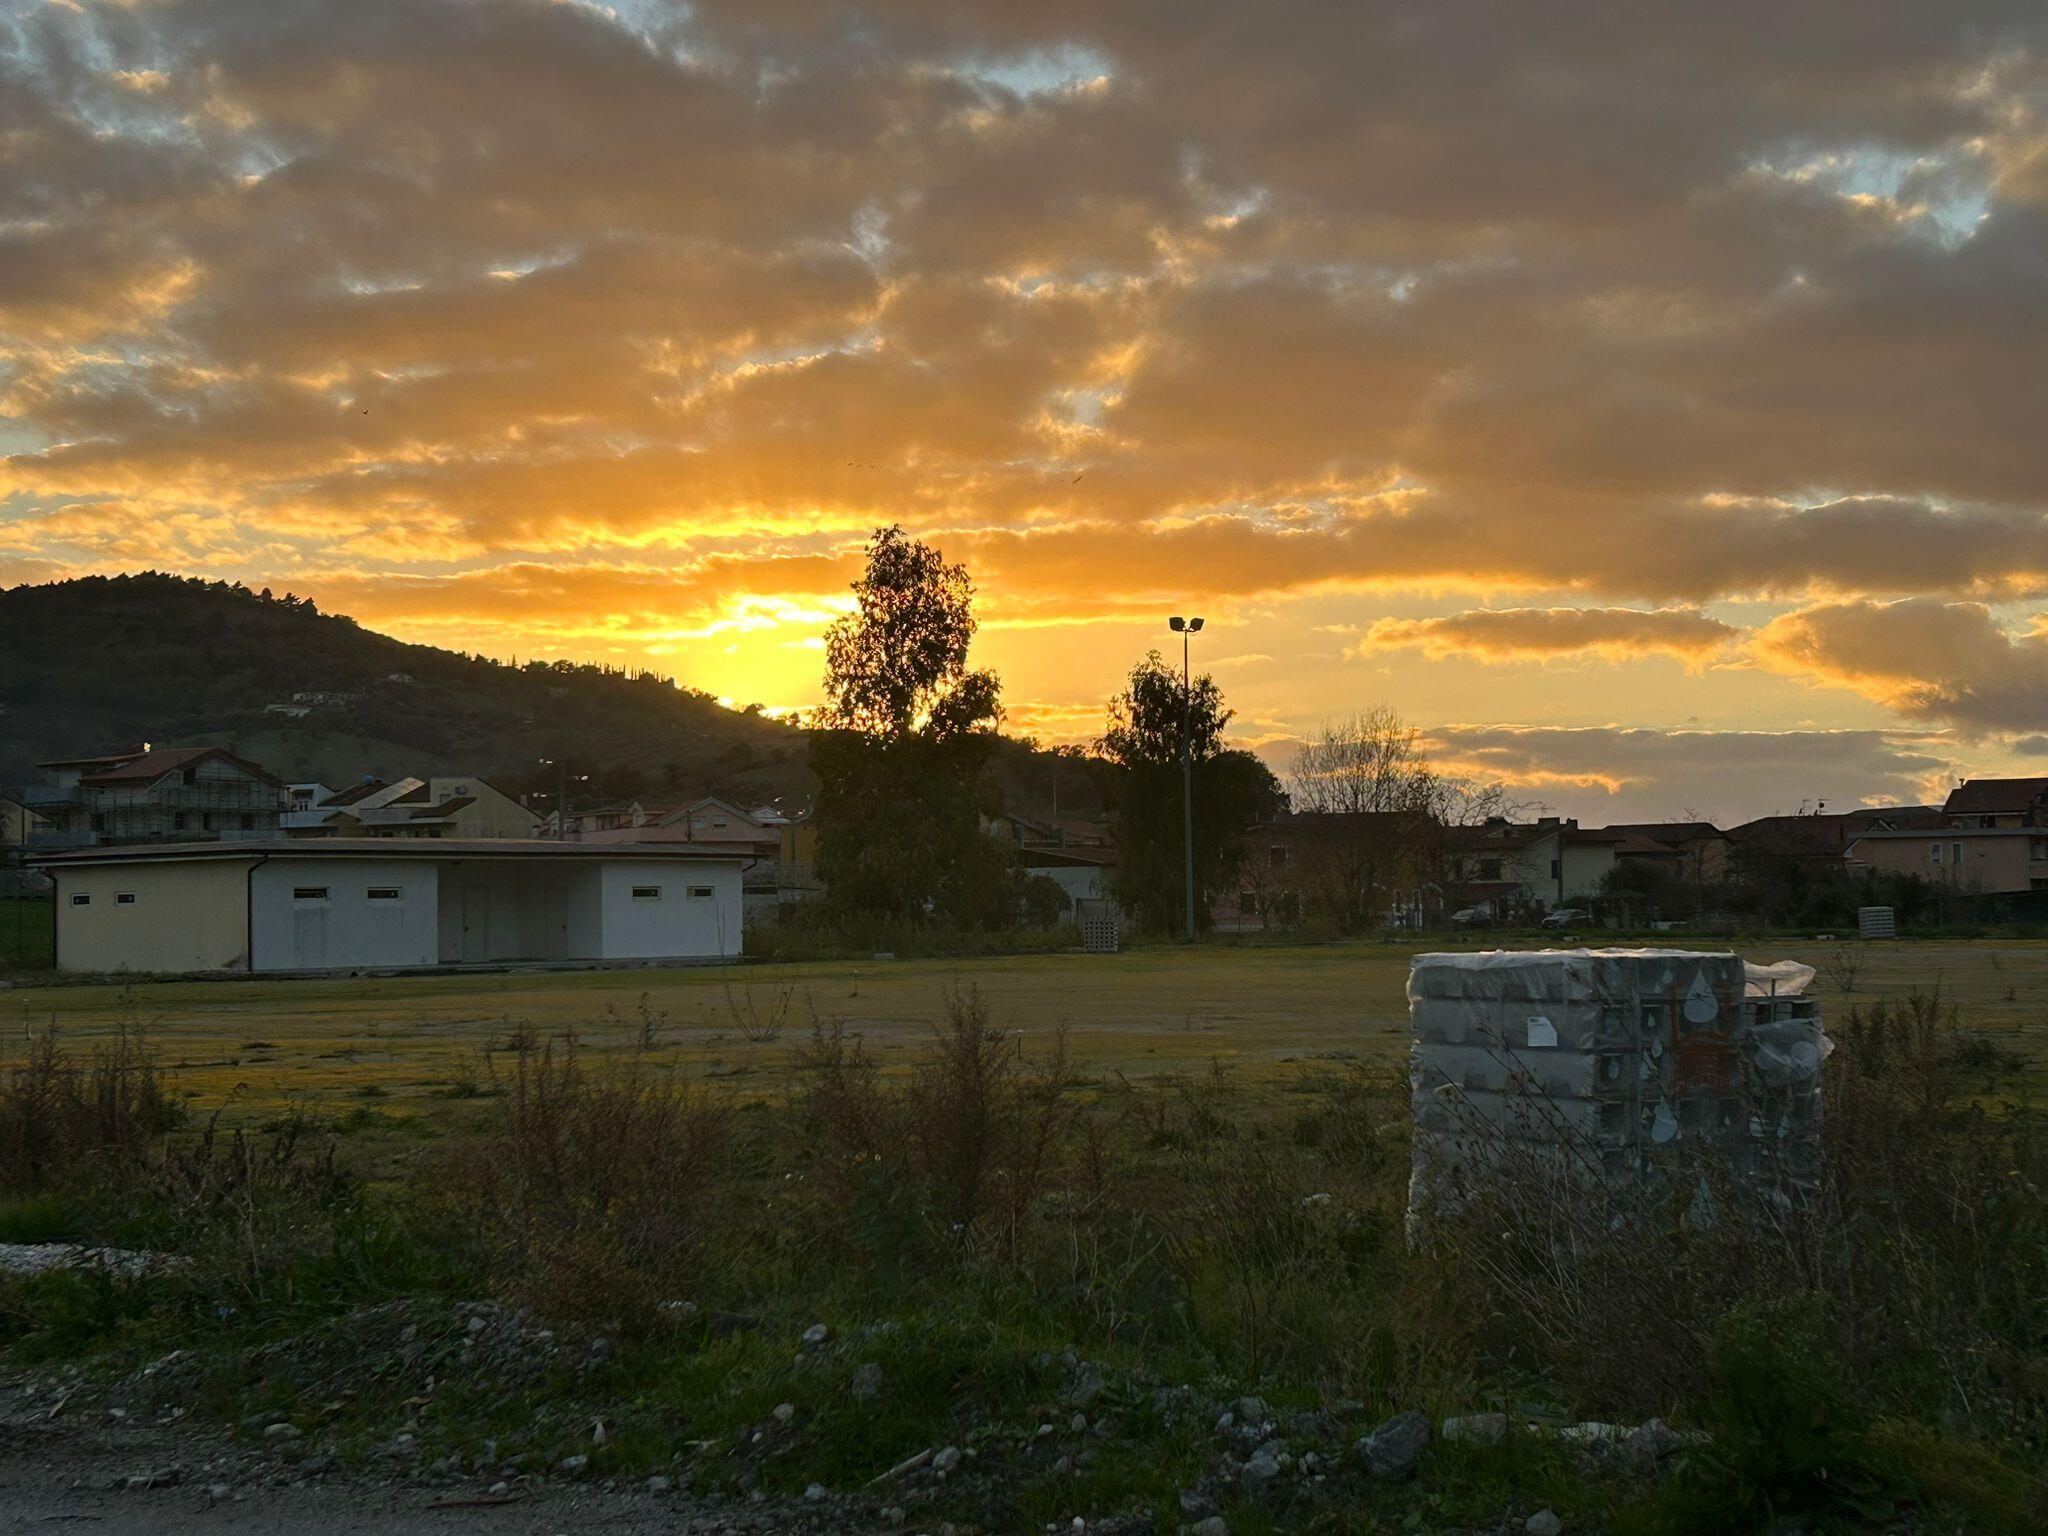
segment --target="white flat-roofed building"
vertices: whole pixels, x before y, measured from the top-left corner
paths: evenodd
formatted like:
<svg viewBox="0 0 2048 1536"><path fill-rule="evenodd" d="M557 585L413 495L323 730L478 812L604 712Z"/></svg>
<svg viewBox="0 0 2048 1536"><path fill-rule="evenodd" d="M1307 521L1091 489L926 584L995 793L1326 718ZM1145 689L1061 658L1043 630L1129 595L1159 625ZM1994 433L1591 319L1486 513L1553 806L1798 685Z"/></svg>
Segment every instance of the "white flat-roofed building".
<svg viewBox="0 0 2048 1536"><path fill-rule="evenodd" d="M410 970L506 964L619 965L728 961L741 951L744 857L720 850L498 838L472 841L326 838L306 841L231 841L81 849L34 860L56 884L58 969L85 973L282 973Z"/></svg>

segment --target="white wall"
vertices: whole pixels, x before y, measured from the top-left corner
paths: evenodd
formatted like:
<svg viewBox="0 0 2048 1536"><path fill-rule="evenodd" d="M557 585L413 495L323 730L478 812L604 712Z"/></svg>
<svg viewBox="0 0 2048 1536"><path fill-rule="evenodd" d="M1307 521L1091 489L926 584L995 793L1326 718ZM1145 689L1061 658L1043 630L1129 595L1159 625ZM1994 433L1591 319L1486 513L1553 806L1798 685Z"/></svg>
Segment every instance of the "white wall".
<svg viewBox="0 0 2048 1536"><path fill-rule="evenodd" d="M1562 849L1565 898L1570 899L1588 898L1599 894L1602 880L1615 863L1613 844L1574 843L1565 842ZM1554 886L1550 898L1557 900Z"/></svg>
<svg viewBox="0 0 2048 1536"><path fill-rule="evenodd" d="M1030 876L1043 875L1057 882L1067 894L1070 910L1076 901L1102 899L1108 896L1106 870L1100 867L1056 866L1026 866L1024 873Z"/></svg>
<svg viewBox="0 0 2048 1536"><path fill-rule="evenodd" d="M258 865L250 876L255 970L337 969L431 966L439 961L437 868L432 861L397 858L279 858ZM326 888L326 900L302 900L293 895L297 888ZM399 899L370 900L368 889L397 887Z"/></svg>
<svg viewBox="0 0 2048 1536"><path fill-rule="evenodd" d="M636 959L733 957L740 954L743 918L741 861L630 858L602 862L603 959ZM634 899L633 888L659 887L657 899ZM691 889L710 889L709 898L692 898Z"/></svg>
<svg viewBox="0 0 2048 1536"><path fill-rule="evenodd" d="M598 869L589 861L539 857L531 859L469 859L443 863L437 951L444 963L475 963L508 960L553 961L600 958L601 889Z"/></svg>

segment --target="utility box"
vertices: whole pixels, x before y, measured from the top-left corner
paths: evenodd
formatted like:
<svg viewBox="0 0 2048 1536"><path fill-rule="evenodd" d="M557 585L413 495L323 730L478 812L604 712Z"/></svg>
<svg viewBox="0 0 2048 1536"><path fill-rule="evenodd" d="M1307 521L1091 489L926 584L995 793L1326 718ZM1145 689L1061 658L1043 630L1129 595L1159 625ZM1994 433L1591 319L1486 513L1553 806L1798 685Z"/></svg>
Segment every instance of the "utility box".
<svg viewBox="0 0 2048 1536"><path fill-rule="evenodd" d="M1858 908L1859 937L1864 940L1894 940L1897 936L1895 909L1889 906L1871 906Z"/></svg>
<svg viewBox="0 0 2048 1536"><path fill-rule="evenodd" d="M1414 1161L1410 1218L1432 1202L1451 1201L1516 1159L1611 1185L1654 1182L1692 1157L1713 1159L1747 1181L1791 1199L1812 1188L1818 1164L1820 1063L1827 1048L1816 1003L1803 994L1814 972L1804 965L1750 966L1732 954L1668 950L1561 950L1417 955L1410 974Z"/></svg>
<svg viewBox="0 0 2048 1536"><path fill-rule="evenodd" d="M1076 902L1078 923L1084 952L1093 953L1117 953L1119 946L1119 910L1115 902L1102 899L1085 898Z"/></svg>

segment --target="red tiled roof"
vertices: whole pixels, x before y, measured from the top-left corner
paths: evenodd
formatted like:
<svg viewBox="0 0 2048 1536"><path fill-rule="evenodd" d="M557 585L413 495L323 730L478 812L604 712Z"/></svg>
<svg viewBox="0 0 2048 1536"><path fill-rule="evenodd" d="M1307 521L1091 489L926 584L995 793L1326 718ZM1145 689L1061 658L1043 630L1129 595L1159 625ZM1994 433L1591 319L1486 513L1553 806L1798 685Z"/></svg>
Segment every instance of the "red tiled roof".
<svg viewBox="0 0 2048 1536"><path fill-rule="evenodd" d="M104 771L81 775L79 782L83 787L106 788L153 783L170 773L210 759L219 759L233 764L259 780L281 788L282 782L259 765L218 747L155 749Z"/></svg>

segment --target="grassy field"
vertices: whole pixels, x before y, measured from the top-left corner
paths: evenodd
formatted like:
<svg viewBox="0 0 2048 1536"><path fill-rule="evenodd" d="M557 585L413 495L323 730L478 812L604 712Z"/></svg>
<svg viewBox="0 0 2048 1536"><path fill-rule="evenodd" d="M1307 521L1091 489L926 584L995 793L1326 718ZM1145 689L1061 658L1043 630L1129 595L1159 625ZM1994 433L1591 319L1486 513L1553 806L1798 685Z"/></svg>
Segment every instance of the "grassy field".
<svg viewBox="0 0 2048 1536"><path fill-rule="evenodd" d="M548 1034L575 1027L600 1053L650 1047L658 1060L746 1096L777 1096L788 1081L790 1051L815 1015L845 1019L886 1067L924 1043L948 987L974 985L989 1001L995 1022L1024 1034L1027 1051L1042 1052L1065 1025L1073 1060L1088 1076L1145 1079L1224 1066L1248 1093L1278 1092L1320 1061L1391 1056L1405 1047L1408 946L1362 943L1290 947L1145 947L1114 956L1062 954L946 961L871 961L646 971L540 972L324 980L31 986L0 996L1 1059L17 1056L31 1031L53 1023L70 1045L87 1045L124 1023L144 1027L187 1097L201 1109L229 1103L235 1115L265 1116L293 1102L330 1115L370 1107L399 1121L439 1111L489 1085L494 1051L523 1026ZM1802 959L1823 967L1815 988L1829 1010L1936 986L1959 1003L1966 1024L2028 1058L2037 1082L2048 1063L2048 940L1907 942L1869 947L1846 995L1836 964L1844 946L1828 941L1752 940L1737 947L1752 960Z"/></svg>

